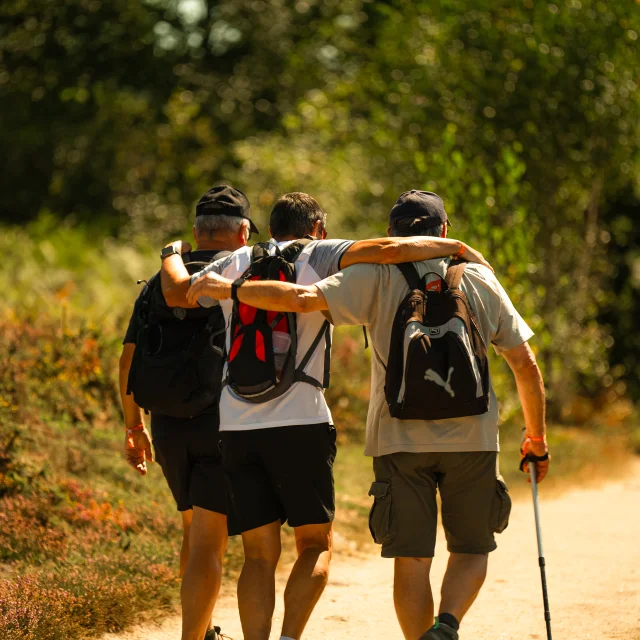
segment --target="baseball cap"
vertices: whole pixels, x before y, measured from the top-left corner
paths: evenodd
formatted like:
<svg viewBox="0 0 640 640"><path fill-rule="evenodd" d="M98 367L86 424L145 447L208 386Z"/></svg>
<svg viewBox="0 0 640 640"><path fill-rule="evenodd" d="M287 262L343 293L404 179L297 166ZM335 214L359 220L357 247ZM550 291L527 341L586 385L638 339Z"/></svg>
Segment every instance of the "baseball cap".
<svg viewBox="0 0 640 640"><path fill-rule="evenodd" d="M441 198L436 194L432 192L415 190L410 190L401 194L397 200L390 213L389 220L390 224L405 218L422 218L428 224L427 228L445 223L448 223L448 217L444 208L444 204Z"/></svg>
<svg viewBox="0 0 640 640"><path fill-rule="evenodd" d="M241 191L229 185L219 185L211 188L201 197L196 206L196 217L203 215L224 215L243 218L249 221L251 232L259 235L259 231L251 219L250 214L250 204L245 194Z"/></svg>

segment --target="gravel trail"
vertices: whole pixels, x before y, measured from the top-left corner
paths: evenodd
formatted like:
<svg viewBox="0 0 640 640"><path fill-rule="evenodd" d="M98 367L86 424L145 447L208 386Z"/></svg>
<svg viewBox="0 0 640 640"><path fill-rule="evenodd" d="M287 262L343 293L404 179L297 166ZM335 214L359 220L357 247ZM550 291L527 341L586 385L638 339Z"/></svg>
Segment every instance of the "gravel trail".
<svg viewBox="0 0 640 640"><path fill-rule="evenodd" d="M541 506L554 640L640 640L640 463L635 463L624 479L582 489L577 488L549 498L541 484ZM546 640L542 608L532 503L523 497L514 503L510 527L498 539L499 549L490 556L488 582L461 626L461 640ZM394 613L391 594L393 562L370 554L353 554L345 540L338 539L329 584L311 619L305 634L306 638L403 640ZM170 617L160 624L117 635L106 635L103 640L180 640L180 620ZM216 621L233 640L242 639L233 585L227 585L216 607ZM440 584L446 561L446 549L441 531L432 572L434 585ZM283 575L279 580L279 595L271 638L279 638L282 610Z"/></svg>

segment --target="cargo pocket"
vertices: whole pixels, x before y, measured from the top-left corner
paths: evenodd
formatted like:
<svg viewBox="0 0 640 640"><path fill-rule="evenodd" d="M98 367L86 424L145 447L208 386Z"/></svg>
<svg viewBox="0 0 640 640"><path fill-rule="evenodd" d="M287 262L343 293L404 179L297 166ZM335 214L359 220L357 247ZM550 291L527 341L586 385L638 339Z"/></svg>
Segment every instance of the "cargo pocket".
<svg viewBox="0 0 640 640"><path fill-rule="evenodd" d="M496 492L494 497L491 524L491 528L494 533L501 533L508 527L512 503L507 486L501 478L496 478Z"/></svg>
<svg viewBox="0 0 640 640"><path fill-rule="evenodd" d="M373 482L369 491L369 495L375 498L369 516L369 526L372 537L377 544L383 544L390 541L392 537L392 515L391 482Z"/></svg>

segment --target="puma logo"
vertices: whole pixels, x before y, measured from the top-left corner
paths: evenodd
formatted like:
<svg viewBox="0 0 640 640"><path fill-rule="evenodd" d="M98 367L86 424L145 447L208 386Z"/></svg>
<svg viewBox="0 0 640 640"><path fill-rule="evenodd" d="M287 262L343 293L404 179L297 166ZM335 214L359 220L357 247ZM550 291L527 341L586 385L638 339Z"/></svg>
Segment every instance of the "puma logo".
<svg viewBox="0 0 640 640"><path fill-rule="evenodd" d="M431 381L444 388L446 392L450 394L453 399L455 397L455 393L450 384L451 378L455 367L450 367L448 373L448 377L446 381L435 371L432 369L427 369L424 375L424 379Z"/></svg>

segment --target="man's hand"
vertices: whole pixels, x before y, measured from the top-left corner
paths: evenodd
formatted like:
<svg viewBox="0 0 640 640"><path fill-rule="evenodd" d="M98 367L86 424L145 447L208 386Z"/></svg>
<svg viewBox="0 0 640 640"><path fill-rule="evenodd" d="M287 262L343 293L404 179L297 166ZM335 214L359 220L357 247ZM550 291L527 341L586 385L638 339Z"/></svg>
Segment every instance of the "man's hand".
<svg viewBox="0 0 640 640"><path fill-rule="evenodd" d="M521 468L525 473L529 474L529 462L524 461L529 455L541 458L547 456L545 460L535 461L536 477L537 482L540 483L547 475L549 468L550 458L548 448L546 441L546 437L540 438L536 438L534 442L525 432L521 446ZM528 478L529 484L532 480Z"/></svg>
<svg viewBox="0 0 640 640"><path fill-rule="evenodd" d="M218 300L227 299L231 297L231 285L233 281L223 277L213 272L209 272L194 282L189 289L186 297L189 304L193 305L197 304L199 298L204 297L209 297Z"/></svg>
<svg viewBox="0 0 640 640"><path fill-rule="evenodd" d="M124 447L127 463L141 475L146 475L147 471L147 462L153 462L153 458L150 435L144 426L140 425L132 429L127 428L125 432L125 440Z"/></svg>
<svg viewBox="0 0 640 640"><path fill-rule="evenodd" d="M494 270L481 253L475 249L463 243L462 250L455 256L465 260L471 263L477 263L482 265L488 268L494 273Z"/></svg>

